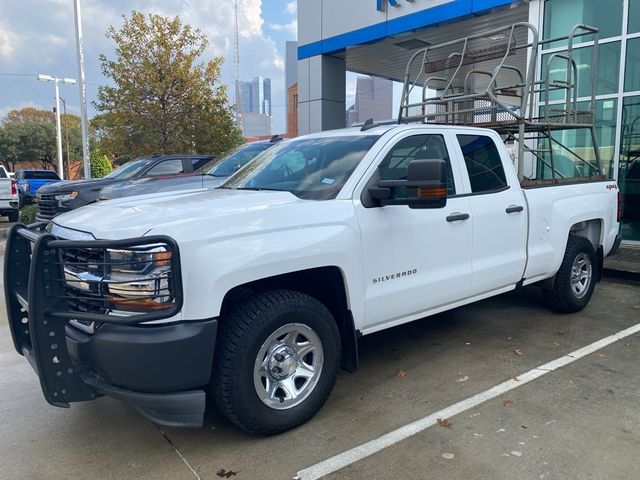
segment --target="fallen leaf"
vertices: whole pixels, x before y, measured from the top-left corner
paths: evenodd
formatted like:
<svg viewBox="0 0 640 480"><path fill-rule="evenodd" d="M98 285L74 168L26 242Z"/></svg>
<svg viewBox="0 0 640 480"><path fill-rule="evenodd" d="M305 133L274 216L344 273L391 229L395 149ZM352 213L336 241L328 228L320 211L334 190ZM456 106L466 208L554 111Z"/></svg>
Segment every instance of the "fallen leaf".
<svg viewBox="0 0 640 480"><path fill-rule="evenodd" d="M510 400L503 400L502 403L503 407L507 407L513 404L514 403Z"/></svg>
<svg viewBox="0 0 640 480"><path fill-rule="evenodd" d="M396 372L397 376L401 377L405 377L407 376L407 372L401 369L397 369Z"/></svg>
<svg viewBox="0 0 640 480"><path fill-rule="evenodd" d="M216 475L221 478L229 478L237 475L237 472L231 471L227 471L224 469L220 469L220 470L216 472Z"/></svg>
<svg viewBox="0 0 640 480"><path fill-rule="evenodd" d="M561 344L559 342L555 341L554 341L553 345L557 347L561 346Z"/></svg>
<svg viewBox="0 0 640 480"><path fill-rule="evenodd" d="M515 349L514 348L513 353L518 356L522 356L523 354L523 352L519 349Z"/></svg>
<svg viewBox="0 0 640 480"><path fill-rule="evenodd" d="M437 421L438 426L439 426L453 430L452 425L452 423L445 419L438 418Z"/></svg>
<svg viewBox="0 0 640 480"><path fill-rule="evenodd" d="M599 353L595 353L595 356L599 358L605 357L604 356L604 354L597 352Z"/></svg>

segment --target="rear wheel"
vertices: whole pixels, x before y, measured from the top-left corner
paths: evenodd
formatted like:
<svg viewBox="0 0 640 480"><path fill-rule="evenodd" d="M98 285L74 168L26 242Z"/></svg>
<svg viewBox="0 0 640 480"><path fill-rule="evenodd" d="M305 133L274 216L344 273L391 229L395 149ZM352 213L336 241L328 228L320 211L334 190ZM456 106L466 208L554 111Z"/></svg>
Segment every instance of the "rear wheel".
<svg viewBox="0 0 640 480"><path fill-rule="evenodd" d="M340 361L340 338L334 318L324 305L312 297L301 293L287 290L274 290L256 295L239 306L226 318L221 321L215 355L211 391L215 404L230 421L246 431L270 435L291 429L309 420L323 405L334 386Z"/></svg>
<svg viewBox="0 0 640 480"><path fill-rule="evenodd" d="M9 221L13 223L18 222L19 218L19 211L10 211L7 216L9 220Z"/></svg>
<svg viewBox="0 0 640 480"><path fill-rule="evenodd" d="M596 256L593 246L589 240L583 237L575 236L570 236L562 263L560 268L555 276L552 289L543 291L547 304L555 311L566 313L581 311L589 302L595 287Z"/></svg>

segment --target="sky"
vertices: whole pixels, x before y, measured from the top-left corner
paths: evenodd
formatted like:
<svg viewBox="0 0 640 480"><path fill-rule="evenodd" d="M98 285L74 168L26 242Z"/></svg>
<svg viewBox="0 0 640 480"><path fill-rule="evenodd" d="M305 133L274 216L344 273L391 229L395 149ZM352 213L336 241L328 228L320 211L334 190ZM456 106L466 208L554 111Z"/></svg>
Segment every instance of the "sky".
<svg viewBox="0 0 640 480"><path fill-rule="evenodd" d="M54 104L54 88L52 83L38 82L35 76L39 73L60 77L77 78L73 0L0 0L0 119L10 110L29 106L51 110ZM184 22L201 29L210 43L204 59L220 56L225 58L221 80L230 85L228 90L231 99L234 75L233 54L233 0L81 0L84 35L85 64L88 101L95 100L98 85L106 83L100 72L98 56L101 52L112 58L113 42L104 36L108 26L120 27L123 17L133 10L170 16L179 15ZM284 54L286 40L297 40L296 0L239 0L239 24L241 67L241 78L245 81L259 75L272 78L272 101L275 134L285 130ZM79 114L79 87L61 85L61 96L66 99L68 112ZM348 92L354 89L355 81L350 78ZM89 104L89 117L97 113Z"/></svg>

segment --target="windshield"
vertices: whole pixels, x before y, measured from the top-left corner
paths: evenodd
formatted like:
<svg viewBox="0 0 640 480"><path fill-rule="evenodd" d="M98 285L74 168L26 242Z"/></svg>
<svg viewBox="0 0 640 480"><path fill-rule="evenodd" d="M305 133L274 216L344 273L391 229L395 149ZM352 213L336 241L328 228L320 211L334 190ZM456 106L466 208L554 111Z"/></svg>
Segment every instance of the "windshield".
<svg viewBox="0 0 640 480"><path fill-rule="evenodd" d="M228 180L222 187L235 189L288 191L301 198L322 200L335 198L357 165L380 137L376 135L371 136L329 137L294 140L282 144L267 152L250 165Z"/></svg>
<svg viewBox="0 0 640 480"><path fill-rule="evenodd" d="M133 178L139 172L153 160L151 159L143 158L141 159L133 160L119 167L104 177L110 179L125 180Z"/></svg>
<svg viewBox="0 0 640 480"><path fill-rule="evenodd" d="M29 172L24 172L24 179L43 179L60 180L59 176L53 171L33 171Z"/></svg>
<svg viewBox="0 0 640 480"><path fill-rule="evenodd" d="M261 153L274 145L274 143L266 142L259 142L261 143L246 144L234 150L221 158L211 161L195 172L198 174L207 174L216 177L229 177Z"/></svg>

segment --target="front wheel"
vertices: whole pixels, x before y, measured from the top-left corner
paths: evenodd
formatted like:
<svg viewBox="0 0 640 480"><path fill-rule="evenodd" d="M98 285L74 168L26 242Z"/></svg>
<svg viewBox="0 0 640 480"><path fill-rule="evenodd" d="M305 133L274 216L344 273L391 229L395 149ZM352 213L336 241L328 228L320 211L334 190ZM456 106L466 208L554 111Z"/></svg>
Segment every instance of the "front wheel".
<svg viewBox="0 0 640 480"><path fill-rule="evenodd" d="M581 310L589 303L595 287L596 255L593 246L589 240L583 237L575 236L569 236L565 254L560 268L555 276L552 289L543 291L546 302L553 310L564 313L573 313Z"/></svg>
<svg viewBox="0 0 640 480"><path fill-rule="evenodd" d="M211 394L219 410L233 423L248 432L272 435L291 429L307 421L319 411L334 386L340 361L340 336L334 319L326 307L314 298L298 292L286 290L276 290L257 294L237 307L228 317L221 320L216 348L211 388Z"/></svg>

